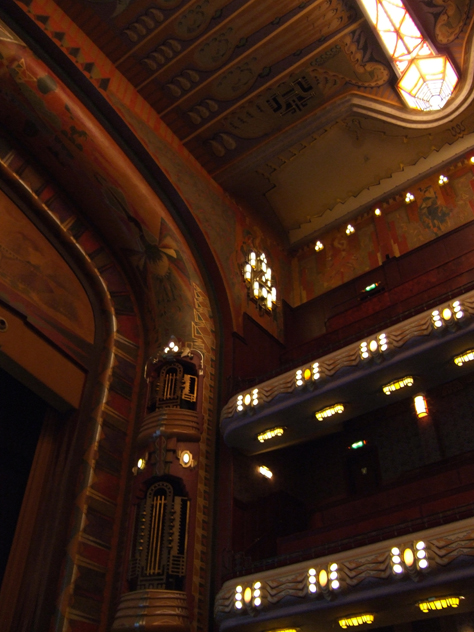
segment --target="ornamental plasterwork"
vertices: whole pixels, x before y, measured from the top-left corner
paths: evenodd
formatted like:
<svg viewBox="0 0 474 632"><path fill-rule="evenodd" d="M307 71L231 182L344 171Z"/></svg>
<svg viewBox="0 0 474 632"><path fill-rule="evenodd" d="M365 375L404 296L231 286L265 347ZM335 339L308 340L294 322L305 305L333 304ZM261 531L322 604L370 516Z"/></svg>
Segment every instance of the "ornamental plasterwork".
<svg viewBox="0 0 474 632"><path fill-rule="evenodd" d="M423 582L425 578L442 573L449 579L449 573L455 570L457 558L472 558L474 554L474 520L471 518L447 525L333 555L309 560L295 564L231 579L224 584L216 597L214 613L218 621L238 617L242 623L249 615L258 616L259 612L272 612L278 617L278 609L286 607L285 598L292 597L291 605L295 608L295 597L306 609L310 602L315 610L328 599L337 601L345 596L349 597L352 590L357 589L358 598L363 599L364 588L372 593L378 589L384 590L391 585L396 585L403 577L417 585ZM391 550L396 546L402 553L407 547L415 551L414 542L424 542L428 564L426 571L414 569L411 573L405 565L401 576L397 577L392 570L391 561ZM337 565L339 588L328 594L319 590L313 595L308 589L308 569L330 568L332 564ZM237 586L251 585L258 581L261 585L262 605L251 612L244 610L236 611L234 597ZM474 569L470 563L470 575L474 574ZM360 584L369 579L371 581L365 586Z"/></svg>
<svg viewBox="0 0 474 632"><path fill-rule="evenodd" d="M295 374L299 371L303 372L317 363L319 365L318 372L321 378L331 379L333 385L337 384L338 377L337 373L343 368L363 368L365 362L361 357L360 349L362 343L377 340L384 334L387 341L389 357L394 357L407 342L436 335L436 328L433 323L432 313L436 310L430 310L383 330L333 353L315 359L308 363L249 389L232 397L222 411L221 416L221 422L243 412L238 410L239 399L245 399L246 394L258 389L258 406L259 410L270 404L275 397L283 394L292 395L297 398L299 391L295 379ZM435 309L440 313L447 309L452 309L452 305L458 300L462 305L464 320L474 315L474 290L448 302L444 303ZM459 324L454 327L446 328L445 332L455 331ZM313 383L311 387L317 388L317 384Z"/></svg>

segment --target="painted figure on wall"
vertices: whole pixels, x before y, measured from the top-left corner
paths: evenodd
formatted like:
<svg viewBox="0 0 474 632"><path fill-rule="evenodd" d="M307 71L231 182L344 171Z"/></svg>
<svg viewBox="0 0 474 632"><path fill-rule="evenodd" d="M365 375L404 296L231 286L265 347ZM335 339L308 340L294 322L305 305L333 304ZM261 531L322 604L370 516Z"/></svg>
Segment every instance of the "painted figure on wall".
<svg viewBox="0 0 474 632"><path fill-rule="evenodd" d="M426 228L432 231L437 236L441 235L449 229L449 223L448 219L450 212L448 208L440 203L433 187L430 185L425 188L420 190L423 196L418 210L421 223Z"/></svg>

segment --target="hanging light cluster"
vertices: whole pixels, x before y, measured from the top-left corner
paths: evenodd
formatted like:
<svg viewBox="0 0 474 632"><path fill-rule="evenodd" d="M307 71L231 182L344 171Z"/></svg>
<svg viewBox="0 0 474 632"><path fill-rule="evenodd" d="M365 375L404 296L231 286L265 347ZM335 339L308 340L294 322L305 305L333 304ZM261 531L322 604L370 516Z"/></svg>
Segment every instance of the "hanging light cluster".
<svg viewBox="0 0 474 632"><path fill-rule="evenodd" d="M452 328L456 328L455 322L461 320L465 316L461 302L457 300L452 303L439 310L434 310L431 315L432 324L435 330L440 330L445 326Z"/></svg>
<svg viewBox="0 0 474 632"><path fill-rule="evenodd" d="M375 28L388 54L391 58L396 72L400 77L397 86L402 97L409 107L424 111L432 111L442 109L451 96L458 81L458 77L449 59L443 55L439 55L422 35L410 15L402 0L361 0L368 16Z"/></svg>
<svg viewBox="0 0 474 632"><path fill-rule="evenodd" d="M255 387L252 391L238 396L236 404L237 412L242 412L247 409L247 410L258 405L259 401L259 389Z"/></svg>
<svg viewBox="0 0 474 632"><path fill-rule="evenodd" d="M419 570L425 571L429 568L428 553L425 542L421 541L417 541L411 546L404 547L403 552L397 547L392 548L390 553L391 557L391 564L392 572L397 576L401 576L407 571L412 575L416 576Z"/></svg>
<svg viewBox="0 0 474 632"><path fill-rule="evenodd" d="M320 379L320 370L319 363L317 362L312 364L312 366L302 369L298 369L295 374L295 384L297 388L313 383Z"/></svg>
<svg viewBox="0 0 474 632"><path fill-rule="evenodd" d="M256 303L259 308L265 311L271 312L276 302L276 288L272 284L272 273L271 269L268 265L265 253L258 253L252 250L248 254L244 263L242 270L249 298Z"/></svg>
<svg viewBox="0 0 474 632"><path fill-rule="evenodd" d="M364 341L360 343L360 354L361 360L367 360L370 358L381 359L381 355L388 350L389 346L387 337L385 333L381 333L376 337L368 342Z"/></svg>
<svg viewBox="0 0 474 632"><path fill-rule="evenodd" d="M448 596L450 597L436 598L431 598L426 601L420 602L417 604L421 611L425 613L432 611L437 611L449 608L456 608L460 605L460 600L465 598L462 596Z"/></svg>

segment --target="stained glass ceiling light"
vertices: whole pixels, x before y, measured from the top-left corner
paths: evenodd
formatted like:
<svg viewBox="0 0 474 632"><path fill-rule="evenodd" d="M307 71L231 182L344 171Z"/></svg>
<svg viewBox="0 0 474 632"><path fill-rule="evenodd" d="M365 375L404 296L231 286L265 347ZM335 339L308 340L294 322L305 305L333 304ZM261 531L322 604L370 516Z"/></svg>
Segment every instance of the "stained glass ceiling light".
<svg viewBox="0 0 474 632"><path fill-rule="evenodd" d="M437 54L430 44L425 40L412 19L402 0L360 0L377 31L400 76L397 86L401 95L409 107L425 111L430 111L442 109L453 93L458 80L457 74L447 57Z"/></svg>

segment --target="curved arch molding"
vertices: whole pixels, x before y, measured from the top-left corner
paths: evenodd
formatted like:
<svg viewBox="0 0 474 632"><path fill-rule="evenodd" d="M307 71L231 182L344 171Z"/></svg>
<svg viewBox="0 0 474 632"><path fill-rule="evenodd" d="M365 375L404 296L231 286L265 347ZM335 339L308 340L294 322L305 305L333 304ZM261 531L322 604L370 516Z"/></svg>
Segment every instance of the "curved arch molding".
<svg viewBox="0 0 474 632"><path fill-rule="evenodd" d="M90 282L99 301L105 329L101 344L98 377L92 395L92 410L83 413L83 421L88 420L87 443L84 447L83 469L80 488L77 492L73 525L71 529L62 581L62 594L58 604L55 630L73 630L77 621L88 622L88 629L95 630L104 622L100 611L110 607L114 577L122 560L118 541L124 536L120 531L121 516L124 511L124 497L134 430L143 363L146 353L143 341L143 327L134 294L116 261L89 225L78 217L73 207L51 181L47 180L12 146L4 146L1 153L0 170L15 191L46 224L52 225L60 240L76 260ZM186 309L186 315L191 317L188 345L200 350L204 357L207 384L203 404L205 423L199 462L199 487L202 492L197 504L197 515L200 526L195 532L193 550L194 559L193 590L196 605L195 618L203 620L205 608L201 560L207 553L207 498L209 494L209 466L213 427L212 420L214 342L209 301L205 293L196 283L191 283L192 299ZM98 591L92 604L82 597L76 598L76 583L81 574L92 567L104 587ZM97 522L102 520L113 528L97 531ZM170 303L167 308L183 311L185 306ZM89 514L92 506L94 518Z"/></svg>

